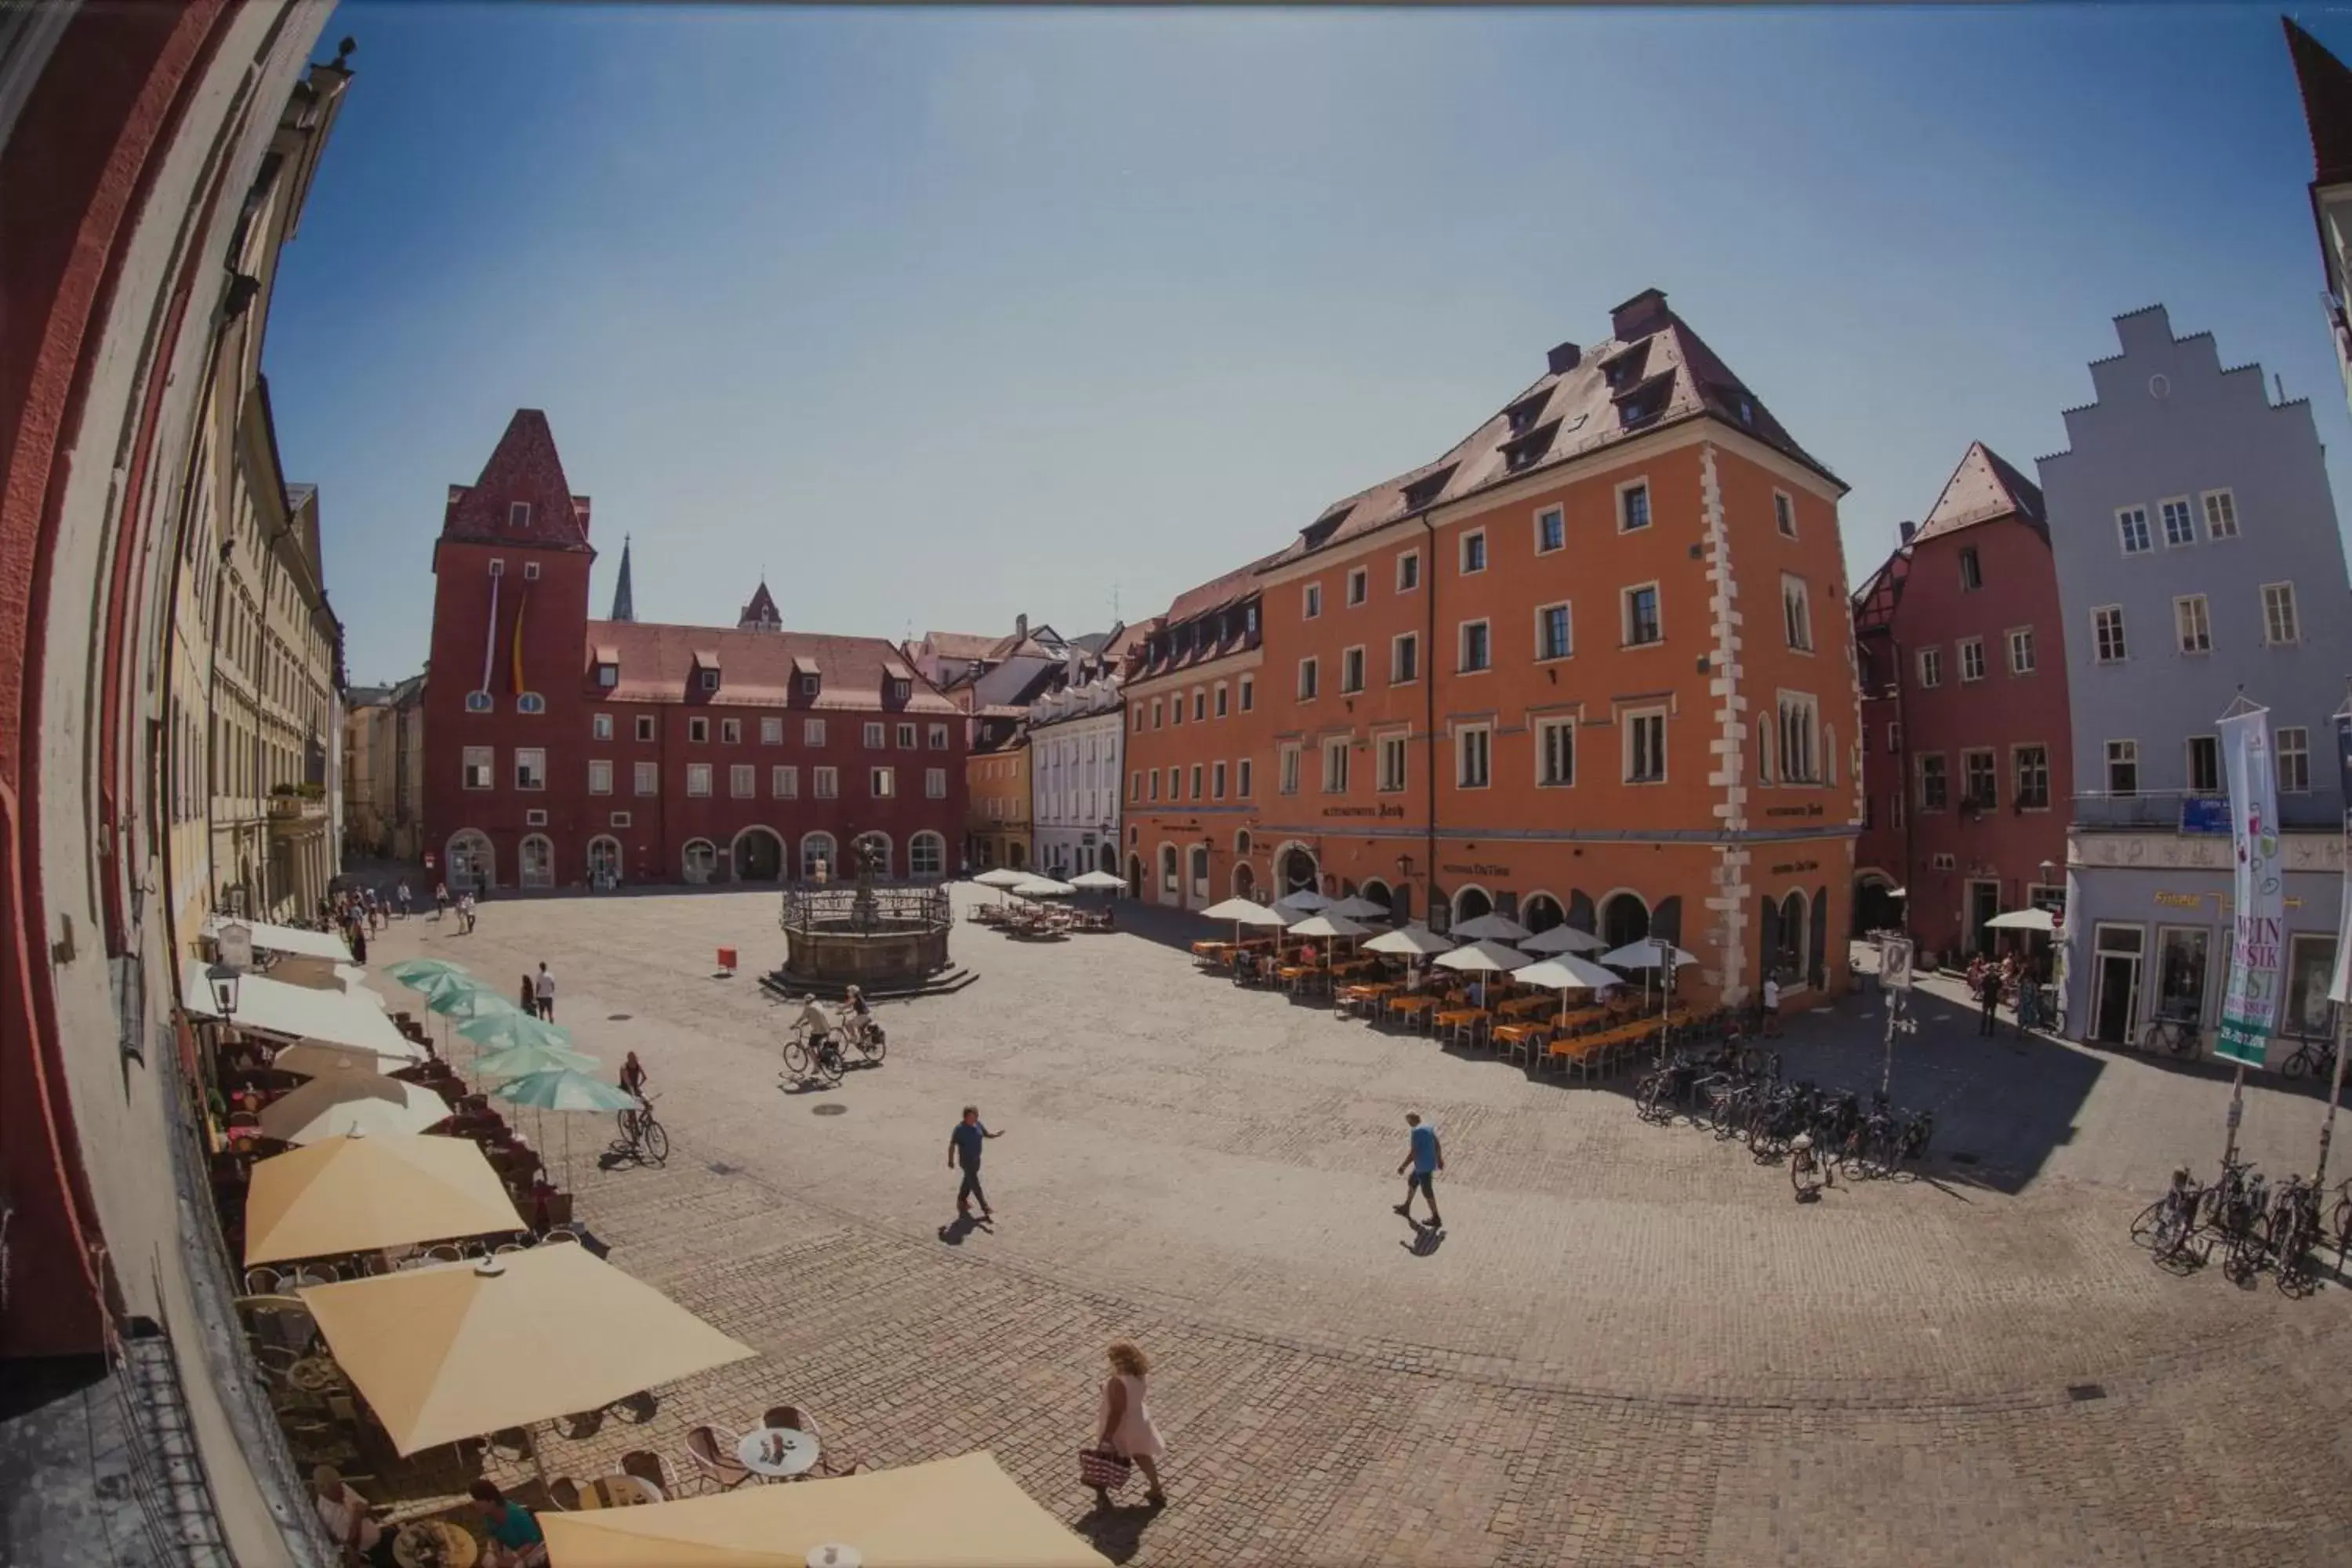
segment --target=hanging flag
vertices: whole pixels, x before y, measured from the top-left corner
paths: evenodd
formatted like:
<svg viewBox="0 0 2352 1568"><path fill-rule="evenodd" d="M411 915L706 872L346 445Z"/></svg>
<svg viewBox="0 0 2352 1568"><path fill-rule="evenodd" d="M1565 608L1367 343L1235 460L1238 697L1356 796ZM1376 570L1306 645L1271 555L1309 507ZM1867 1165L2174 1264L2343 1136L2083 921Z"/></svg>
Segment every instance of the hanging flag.
<svg viewBox="0 0 2352 1568"><path fill-rule="evenodd" d="M494 574L490 578L492 592L490 596L488 626L486 635L484 667L479 690L483 695L485 705L488 702L489 683L494 668L499 597L501 576Z"/></svg>
<svg viewBox="0 0 2352 1568"><path fill-rule="evenodd" d="M2347 853L2339 899L2339 921L2334 969L2327 998L2340 1005L2352 1001L2352 927L2345 923L2352 919L2352 853ZM2347 851L2352 851L2352 711L2335 717L2340 785L2345 792L2344 839Z"/></svg>
<svg viewBox="0 0 2352 1568"><path fill-rule="evenodd" d="M511 641L511 691L519 696L527 689L524 682L522 660L524 619L528 605L529 588L527 584L518 602Z"/></svg>
<svg viewBox="0 0 2352 1568"><path fill-rule="evenodd" d="M2263 1065L2277 1011L2285 940L2284 865L2278 837L2273 763L2265 709L2258 709L2218 721L2229 789L2235 867L2231 966L2214 1050L2217 1057L2256 1067Z"/></svg>

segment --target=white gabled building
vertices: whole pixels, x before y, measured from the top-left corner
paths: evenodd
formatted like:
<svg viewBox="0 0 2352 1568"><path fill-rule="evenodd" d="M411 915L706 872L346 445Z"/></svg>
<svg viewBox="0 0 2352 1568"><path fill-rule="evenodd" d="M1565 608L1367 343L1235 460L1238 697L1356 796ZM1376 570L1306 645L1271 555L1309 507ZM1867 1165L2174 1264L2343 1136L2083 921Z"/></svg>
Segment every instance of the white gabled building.
<svg viewBox="0 0 2352 1568"><path fill-rule="evenodd" d="M1068 680L1029 705L1025 722L1030 740L1034 863L1038 870L1064 879L1090 869L1118 872L1124 709L1117 670L1124 650L1124 631L1113 631L1097 651L1071 647Z"/></svg>

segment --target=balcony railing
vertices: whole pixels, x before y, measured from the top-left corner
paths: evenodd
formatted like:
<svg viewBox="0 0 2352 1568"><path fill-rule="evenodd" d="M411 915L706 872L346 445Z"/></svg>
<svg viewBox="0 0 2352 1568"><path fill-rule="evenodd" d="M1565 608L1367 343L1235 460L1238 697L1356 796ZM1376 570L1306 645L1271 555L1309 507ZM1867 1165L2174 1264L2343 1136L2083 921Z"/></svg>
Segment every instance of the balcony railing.
<svg viewBox="0 0 2352 1568"><path fill-rule="evenodd" d="M2130 795L2098 793L2076 794L2072 800L2072 823L2078 828L2099 830L2130 830L2226 836L2230 827L2227 795L2175 790L2141 792ZM2277 798L2280 825L2290 829L2336 829L2343 826L2333 798L2305 793L2282 793Z"/></svg>

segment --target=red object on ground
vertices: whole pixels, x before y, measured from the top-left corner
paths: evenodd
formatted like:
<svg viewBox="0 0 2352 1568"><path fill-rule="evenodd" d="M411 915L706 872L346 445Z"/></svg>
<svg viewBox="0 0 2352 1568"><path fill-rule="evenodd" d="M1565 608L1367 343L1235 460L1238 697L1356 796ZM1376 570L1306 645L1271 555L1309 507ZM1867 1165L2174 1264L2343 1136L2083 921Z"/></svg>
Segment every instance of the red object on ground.
<svg viewBox="0 0 2352 1568"><path fill-rule="evenodd" d="M731 973L737 968L737 950L728 947L718 948L718 962L720 969Z"/></svg>

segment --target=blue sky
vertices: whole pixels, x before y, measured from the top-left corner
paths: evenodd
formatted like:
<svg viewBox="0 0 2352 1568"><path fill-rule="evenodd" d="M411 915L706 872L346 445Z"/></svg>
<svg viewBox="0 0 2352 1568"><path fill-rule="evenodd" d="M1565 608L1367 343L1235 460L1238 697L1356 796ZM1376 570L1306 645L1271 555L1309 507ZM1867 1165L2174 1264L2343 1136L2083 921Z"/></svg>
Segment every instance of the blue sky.
<svg viewBox="0 0 2352 1568"><path fill-rule="evenodd" d="M515 406L548 410L574 489L594 497L598 614L630 532L640 618L728 624L763 567L789 625L835 632L998 631L1020 610L1072 632L1156 613L1175 593L1280 545L1330 500L1434 456L1539 374L1549 343L1605 338L1610 306L1654 283L1853 491L1843 507L1850 572L1866 573L1979 437L2023 467L2064 444L2060 411L2092 395L2085 362L2115 352L2110 317L2153 302L2313 401L2341 491L2352 432L2317 299L2324 283L2305 194L2310 156L2276 13L2260 9L1522 13L840 11L346 4L325 37L356 36L358 75L278 290L266 359L289 475L321 485L329 575L357 682L400 678L421 664L444 487L473 480ZM2352 16L2304 20L2352 54Z"/></svg>

